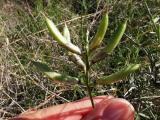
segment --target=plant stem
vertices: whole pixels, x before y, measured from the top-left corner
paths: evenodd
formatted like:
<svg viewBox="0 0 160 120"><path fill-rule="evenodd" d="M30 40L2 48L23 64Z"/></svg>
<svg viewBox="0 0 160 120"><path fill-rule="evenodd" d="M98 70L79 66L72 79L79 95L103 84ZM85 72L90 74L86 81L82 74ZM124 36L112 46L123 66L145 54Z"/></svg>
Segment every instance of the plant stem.
<svg viewBox="0 0 160 120"><path fill-rule="evenodd" d="M86 58L87 62L86 60L86 75L85 73L86 79L86 84L89 97L91 101L92 106L94 109L94 103L91 92L91 89L89 85L90 81L89 78L89 70L90 66L89 65L88 57L86 55L87 60ZM88 65L87 66L87 64L88 64Z"/></svg>
<svg viewBox="0 0 160 120"><path fill-rule="evenodd" d="M90 85L88 84L90 84L89 73L90 69L89 56L89 50L88 46L89 46L88 38L88 34L89 34L87 30L86 46L86 55L85 53L86 66L85 79L86 84L89 97L91 101L92 106L94 109L94 102L92 97Z"/></svg>
<svg viewBox="0 0 160 120"><path fill-rule="evenodd" d="M87 85L87 88L89 96L92 106L93 109L94 107L94 102L92 97L91 90L89 84L85 84Z"/></svg>
<svg viewBox="0 0 160 120"><path fill-rule="evenodd" d="M91 67L89 66L88 65L90 64L86 65L87 66L88 66L86 70L86 84L88 92L91 102L93 109L94 107L94 103L91 92L91 89L89 85L90 82L89 77L89 69L87 69ZM88 61L87 63L89 63Z"/></svg>

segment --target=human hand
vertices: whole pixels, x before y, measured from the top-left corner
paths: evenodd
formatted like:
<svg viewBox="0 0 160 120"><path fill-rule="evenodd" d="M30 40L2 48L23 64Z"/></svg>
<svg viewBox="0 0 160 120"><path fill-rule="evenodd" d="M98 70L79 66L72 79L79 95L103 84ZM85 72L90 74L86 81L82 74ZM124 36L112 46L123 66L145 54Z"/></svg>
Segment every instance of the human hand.
<svg viewBox="0 0 160 120"><path fill-rule="evenodd" d="M89 98L84 98L80 100L73 102L59 105L46 108L38 110L32 110L25 112L16 117L9 120L134 120L134 109L132 105L127 101L123 99L117 98L115 98L111 96L96 96L98 97L94 97L95 108L92 108L92 106Z"/></svg>

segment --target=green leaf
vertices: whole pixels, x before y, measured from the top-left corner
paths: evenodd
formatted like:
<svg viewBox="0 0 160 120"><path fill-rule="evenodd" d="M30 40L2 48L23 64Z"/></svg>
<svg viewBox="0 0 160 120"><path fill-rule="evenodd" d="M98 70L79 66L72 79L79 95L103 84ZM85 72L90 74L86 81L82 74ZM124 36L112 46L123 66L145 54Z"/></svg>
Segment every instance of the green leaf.
<svg viewBox="0 0 160 120"><path fill-rule="evenodd" d="M134 72L139 69L140 65L141 64L132 64L127 67L123 69L118 72L112 74L108 76L106 76L99 78L96 82L99 84L109 84L121 81L122 80L130 74Z"/></svg>
<svg viewBox="0 0 160 120"><path fill-rule="evenodd" d="M32 60L33 66L34 64L36 68L42 72L49 78L53 80L58 80L68 82L76 83L78 80L78 78L70 76L63 74L58 73L53 71L53 70L49 68L47 64L41 62L33 61Z"/></svg>
<svg viewBox="0 0 160 120"><path fill-rule="evenodd" d="M32 61L33 65L35 65L37 69L41 71L42 72L49 72L53 70L45 63L34 61Z"/></svg>
<svg viewBox="0 0 160 120"><path fill-rule="evenodd" d="M127 23L127 21L126 21L122 23L118 26L118 28L114 34L112 38L108 43L106 47L106 53L109 54L114 50L119 43L126 29Z"/></svg>

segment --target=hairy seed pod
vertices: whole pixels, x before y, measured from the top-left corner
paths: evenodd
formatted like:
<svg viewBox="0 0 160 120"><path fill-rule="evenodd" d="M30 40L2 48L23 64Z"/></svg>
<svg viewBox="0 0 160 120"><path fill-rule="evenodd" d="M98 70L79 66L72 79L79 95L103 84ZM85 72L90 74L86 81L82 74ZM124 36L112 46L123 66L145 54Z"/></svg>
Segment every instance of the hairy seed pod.
<svg viewBox="0 0 160 120"><path fill-rule="evenodd" d="M63 29L63 35L69 43L70 41L71 43L70 33L66 23L65 24L65 25Z"/></svg>
<svg viewBox="0 0 160 120"><path fill-rule="evenodd" d="M71 52L68 52L69 57L69 61L70 60L76 64L80 67L83 68L83 69L86 73L86 66L84 62L79 55L75 54Z"/></svg>
<svg viewBox="0 0 160 120"><path fill-rule="evenodd" d="M85 63L83 61L80 56L74 53L70 52L68 52L68 53L70 60L71 60L79 66L83 68L84 70L85 72L86 70L85 71L86 68ZM66 23L65 22L65 27L63 29L63 36L65 37L68 42L71 42L69 29L68 28Z"/></svg>
<svg viewBox="0 0 160 120"><path fill-rule="evenodd" d="M129 74L134 72L139 69L140 65L141 64L132 64L122 70L118 72L112 74L108 76L106 76L99 78L96 82L99 84L109 84L114 83L120 81L129 75Z"/></svg>
<svg viewBox="0 0 160 120"><path fill-rule="evenodd" d="M107 46L106 47L106 53L109 54L114 50L119 43L126 29L127 23L127 21L123 22L122 25L121 23L113 36L113 38L109 41Z"/></svg>
<svg viewBox="0 0 160 120"><path fill-rule="evenodd" d="M48 29L53 38L61 45L68 49L68 50L72 52L80 55L81 53L81 52L80 48L76 46L70 42L69 43L66 39L60 32L57 28L55 24L49 19L46 17L45 17Z"/></svg>
<svg viewBox="0 0 160 120"><path fill-rule="evenodd" d="M92 40L89 47L90 51L91 51L97 48L101 43L104 38L106 31L108 27L108 13L106 13L103 17L100 23L99 27L95 36Z"/></svg>

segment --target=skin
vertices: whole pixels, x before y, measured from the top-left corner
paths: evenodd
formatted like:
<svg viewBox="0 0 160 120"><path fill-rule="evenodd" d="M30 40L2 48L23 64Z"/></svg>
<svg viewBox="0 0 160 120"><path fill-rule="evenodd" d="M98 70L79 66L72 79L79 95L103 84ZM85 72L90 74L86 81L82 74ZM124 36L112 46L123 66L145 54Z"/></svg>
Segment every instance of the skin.
<svg viewBox="0 0 160 120"><path fill-rule="evenodd" d="M90 101L89 98L84 98L78 101L73 102L55 106L50 107L38 110L33 110L27 111L14 118L10 119L11 120L134 120L134 109L131 104L127 101L123 99L117 98L115 98L111 96L96 96L98 97L94 97L95 108L93 109Z"/></svg>

